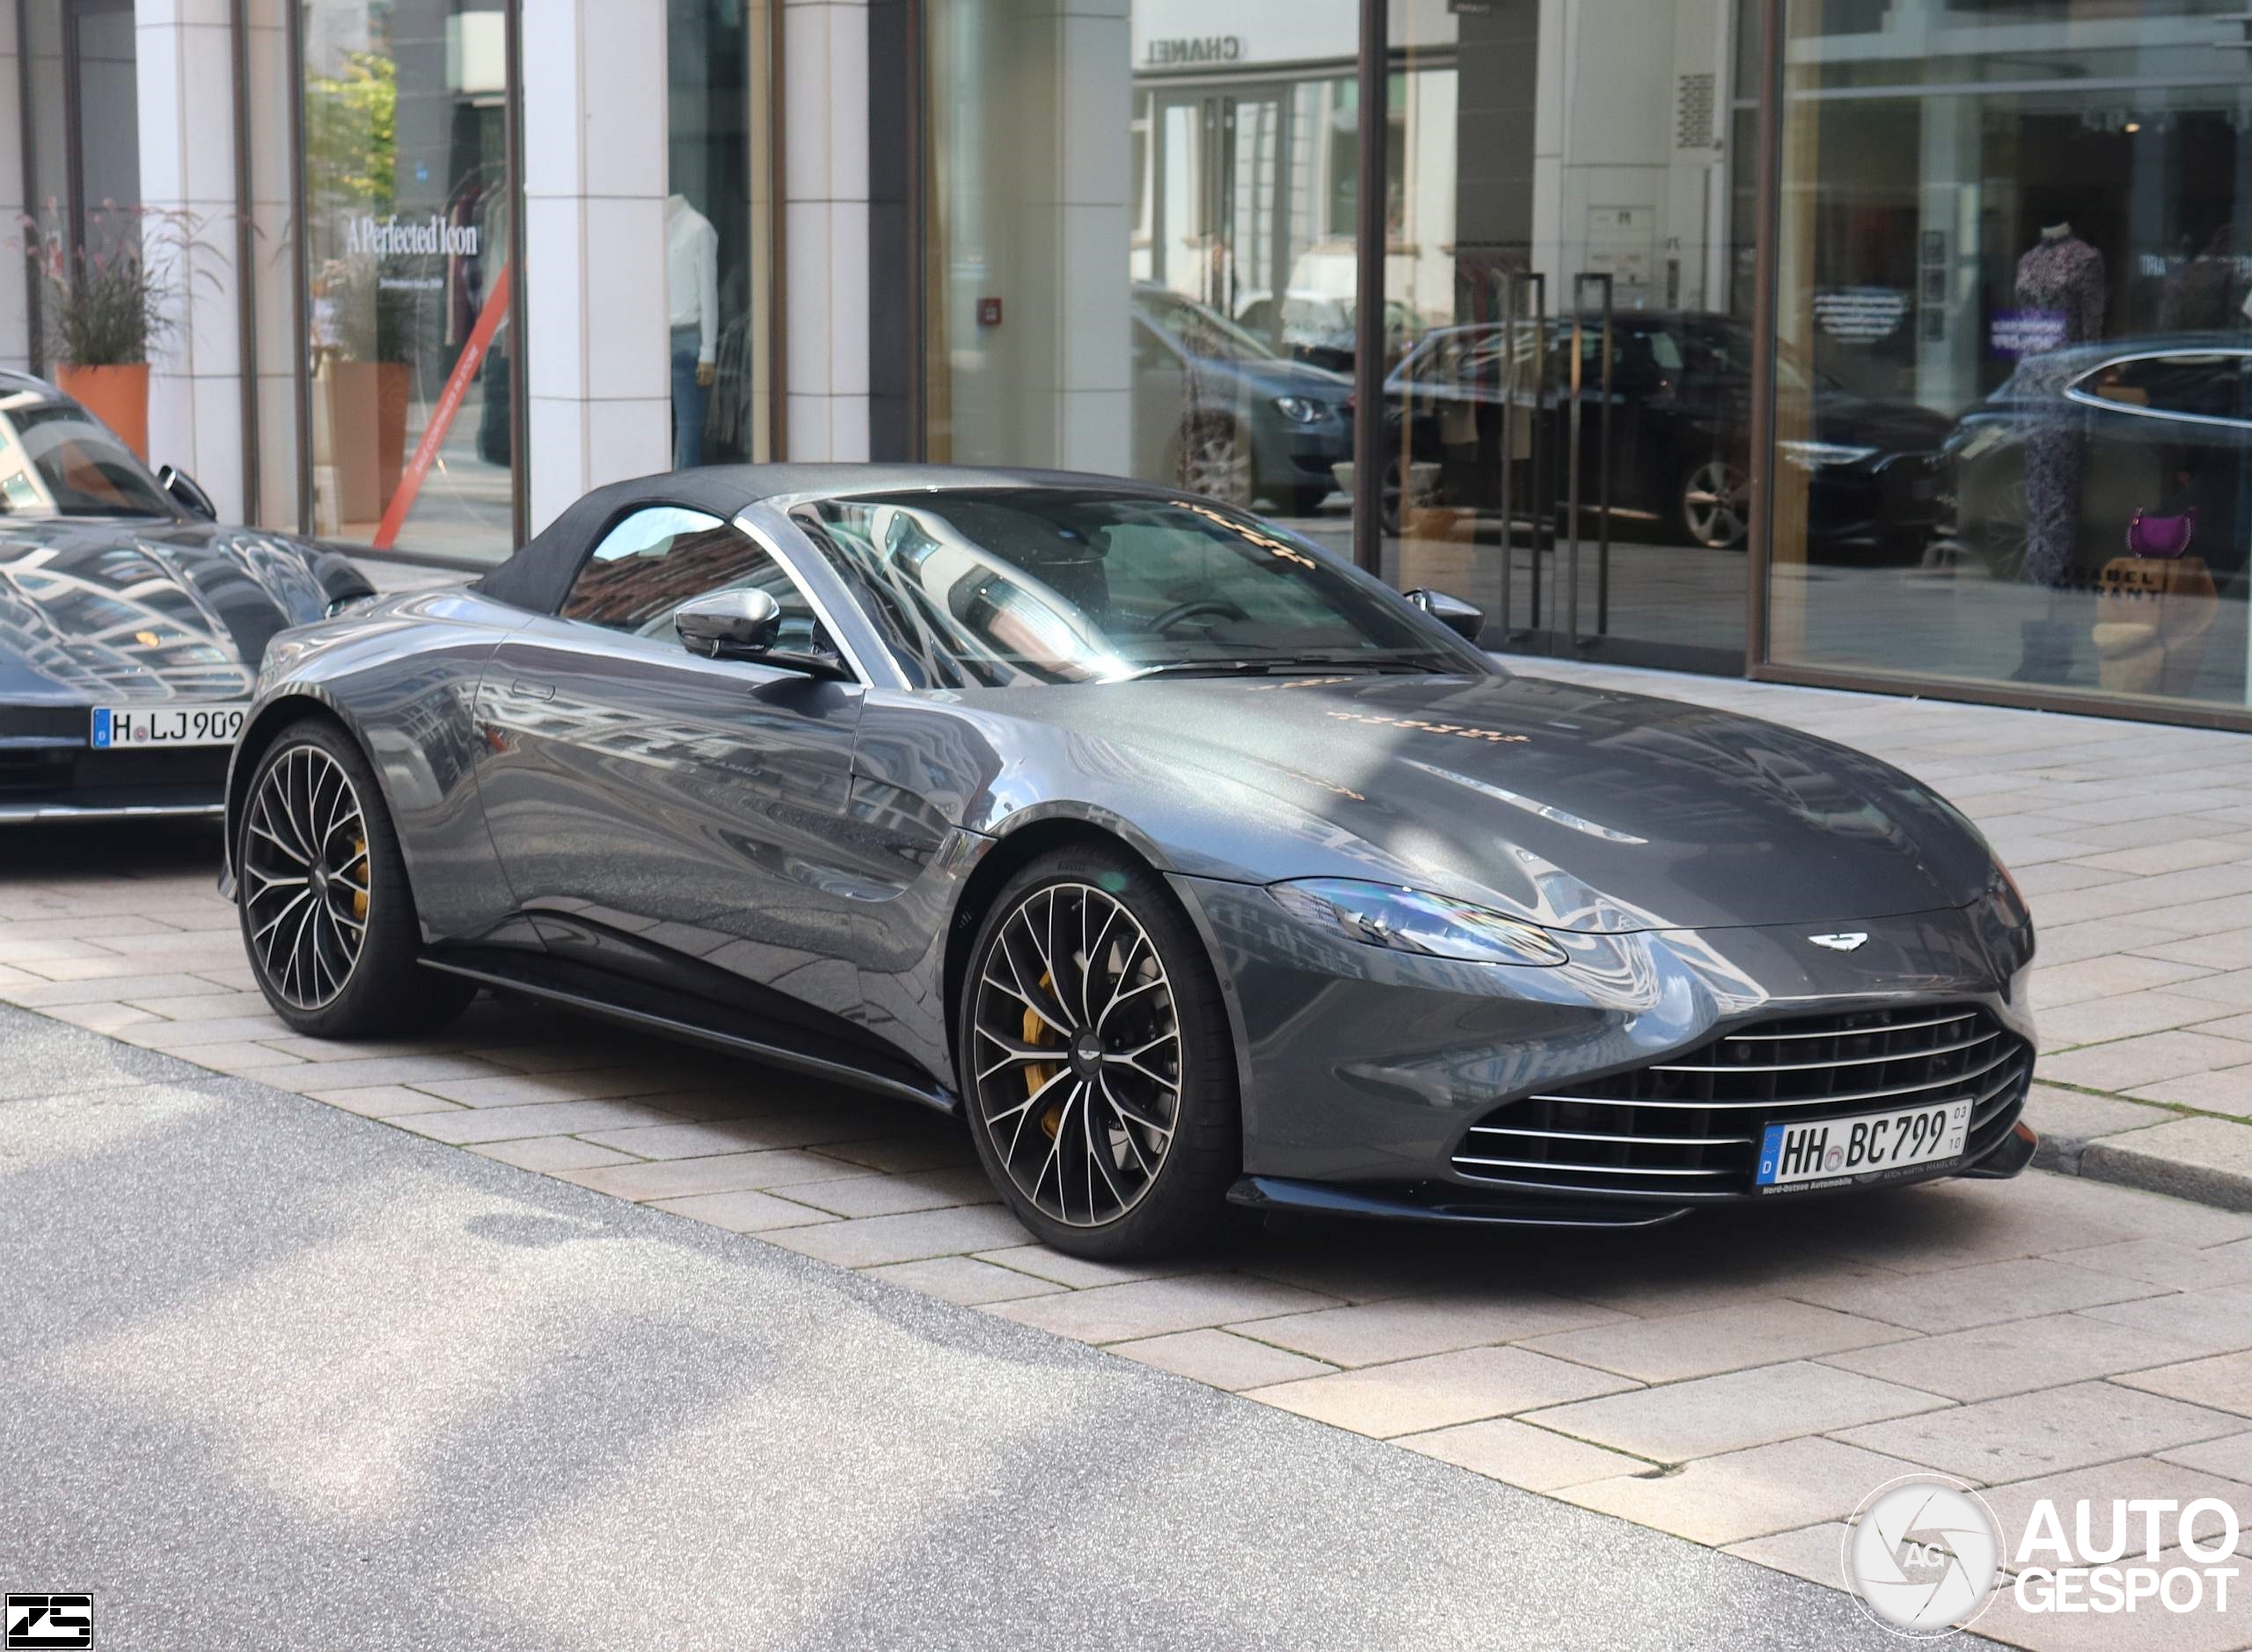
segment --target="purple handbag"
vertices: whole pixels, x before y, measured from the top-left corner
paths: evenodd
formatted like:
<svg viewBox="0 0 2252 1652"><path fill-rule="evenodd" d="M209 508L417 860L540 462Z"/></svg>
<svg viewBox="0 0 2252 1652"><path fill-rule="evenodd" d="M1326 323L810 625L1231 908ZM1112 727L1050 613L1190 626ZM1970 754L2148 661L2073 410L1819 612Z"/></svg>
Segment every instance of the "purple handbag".
<svg viewBox="0 0 2252 1652"><path fill-rule="evenodd" d="M2177 516L2153 516L2138 508L2126 532L2126 544L2131 554L2139 558L2173 559L2184 554L2193 537L2197 514L2194 506Z"/></svg>

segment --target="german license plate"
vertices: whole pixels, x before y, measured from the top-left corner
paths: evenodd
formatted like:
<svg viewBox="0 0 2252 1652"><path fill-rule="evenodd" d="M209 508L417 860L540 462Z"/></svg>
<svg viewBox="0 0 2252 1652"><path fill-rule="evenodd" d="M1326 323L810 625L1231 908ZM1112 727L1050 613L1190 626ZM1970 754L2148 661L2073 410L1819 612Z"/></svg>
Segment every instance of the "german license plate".
<svg viewBox="0 0 2252 1652"><path fill-rule="evenodd" d="M238 704L178 704L95 708L91 714L91 745L97 749L165 746L222 746L232 744L241 731L248 705Z"/></svg>
<svg viewBox="0 0 2252 1652"><path fill-rule="evenodd" d="M1763 1192L1889 1180L1893 1174L1956 1157L1964 1152L1972 1102L1963 1099L1904 1109L1815 1121L1766 1125L1760 1144L1754 1186Z"/></svg>

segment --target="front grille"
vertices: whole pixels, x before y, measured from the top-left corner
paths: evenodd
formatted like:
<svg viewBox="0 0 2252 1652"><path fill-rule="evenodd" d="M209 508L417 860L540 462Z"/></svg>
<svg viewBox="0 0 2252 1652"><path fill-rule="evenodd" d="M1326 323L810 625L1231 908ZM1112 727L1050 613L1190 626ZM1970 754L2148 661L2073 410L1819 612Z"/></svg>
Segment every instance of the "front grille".
<svg viewBox="0 0 2252 1652"><path fill-rule="evenodd" d="M1974 1157L1992 1147L2014 1119L2030 1078L2030 1047L1977 1005L1938 1005L1790 1018L1745 1027L1667 1061L1504 1104L1469 1128L1451 1162L1463 1176L1491 1183L1688 1202L1748 1193L1762 1125L1933 1104L1969 1095L1975 1104L1965 1152Z"/></svg>

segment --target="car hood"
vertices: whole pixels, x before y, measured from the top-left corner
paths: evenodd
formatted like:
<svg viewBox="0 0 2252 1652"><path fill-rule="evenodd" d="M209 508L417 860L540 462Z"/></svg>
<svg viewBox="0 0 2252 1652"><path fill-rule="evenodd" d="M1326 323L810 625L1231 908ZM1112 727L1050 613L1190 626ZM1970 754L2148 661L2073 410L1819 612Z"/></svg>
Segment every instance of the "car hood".
<svg viewBox="0 0 2252 1652"><path fill-rule="evenodd" d="M1159 771L1161 848L1177 867L1258 880L1332 874L1395 880L1482 902L1558 929L1591 931L1830 924L1965 905L1992 881L1992 855L1968 820L1925 786L1875 758L1788 728L1696 705L1530 678L1362 677L1172 680L1000 692L1024 703L1009 709L1134 757L1139 790ZM1122 789L1116 813L1137 819Z"/></svg>
<svg viewBox="0 0 2252 1652"><path fill-rule="evenodd" d="M1351 389L1351 381L1346 376L1313 364L1290 360L1232 360L1222 358L1200 358L1195 361L1195 370L1202 375L1239 381L1248 392L1271 397L1296 395L1340 404Z"/></svg>
<svg viewBox="0 0 2252 1652"><path fill-rule="evenodd" d="M366 581L340 555L278 536L201 523L77 518L40 522L0 519L0 702L78 705L108 700L247 698L267 643L279 630L322 618L333 600L369 590Z"/></svg>
<svg viewBox="0 0 2252 1652"><path fill-rule="evenodd" d="M1943 443L1953 427L1952 421L1930 409L1910 404L1876 400L1839 391L1825 390L1816 401L1815 434L1819 439L1852 446L1873 446L1886 453L1934 450Z"/></svg>

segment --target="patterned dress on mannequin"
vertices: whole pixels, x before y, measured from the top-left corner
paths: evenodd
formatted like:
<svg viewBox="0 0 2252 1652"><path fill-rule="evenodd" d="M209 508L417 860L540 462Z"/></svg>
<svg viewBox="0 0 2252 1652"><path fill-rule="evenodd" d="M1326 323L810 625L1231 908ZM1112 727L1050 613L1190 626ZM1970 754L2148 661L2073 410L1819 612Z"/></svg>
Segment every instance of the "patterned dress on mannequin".
<svg viewBox="0 0 2252 1652"><path fill-rule="evenodd" d="M2079 510L2085 448L2080 429L2059 398L2029 431L2025 450L2027 512L2025 578L2034 583L2055 588L2069 580L2079 550ZM2105 265L2101 252L2067 230L2059 235L2047 235L2021 258L2016 270L2015 296L2019 307L2062 316L2062 347L2093 341L2102 336L2105 306Z"/></svg>

